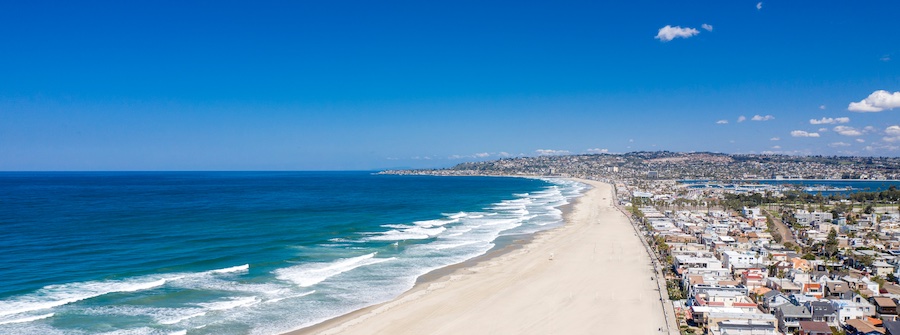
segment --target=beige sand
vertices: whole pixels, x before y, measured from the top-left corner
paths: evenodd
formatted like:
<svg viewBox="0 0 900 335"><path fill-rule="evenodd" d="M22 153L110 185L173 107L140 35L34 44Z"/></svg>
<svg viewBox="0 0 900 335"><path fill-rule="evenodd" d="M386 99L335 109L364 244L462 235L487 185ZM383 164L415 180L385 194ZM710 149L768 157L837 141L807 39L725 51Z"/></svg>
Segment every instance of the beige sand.
<svg viewBox="0 0 900 335"><path fill-rule="evenodd" d="M291 334L620 334L663 334L658 328L667 329L656 281L649 256L626 217L612 205L613 197L611 185L583 180L595 187L573 205L565 226L539 235L531 242L519 249L468 267L464 267L435 281L419 285L393 301L366 309L315 327L298 331Z"/></svg>

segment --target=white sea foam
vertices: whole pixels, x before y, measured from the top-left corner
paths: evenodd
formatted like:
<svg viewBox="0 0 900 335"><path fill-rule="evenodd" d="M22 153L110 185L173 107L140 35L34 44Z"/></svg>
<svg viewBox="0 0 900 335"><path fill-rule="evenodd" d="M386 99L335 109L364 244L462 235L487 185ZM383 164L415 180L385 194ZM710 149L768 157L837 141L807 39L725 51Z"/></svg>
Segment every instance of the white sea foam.
<svg viewBox="0 0 900 335"><path fill-rule="evenodd" d="M284 297L275 298L268 300L265 301L265 303L273 303L288 299L298 298L310 295L316 293L316 292L317 291L313 290L312 291L301 293L296 295L282 296Z"/></svg>
<svg viewBox="0 0 900 335"><path fill-rule="evenodd" d="M153 289L184 279L195 279L207 276L249 271L249 264L237 266L196 273L177 273L162 275L152 275L116 280L79 282L55 285L49 285L33 293L20 296L0 301L0 317L25 313L35 311L50 309L72 303L113 293L124 293L141 291Z"/></svg>
<svg viewBox="0 0 900 335"><path fill-rule="evenodd" d="M434 237L445 231L447 229L443 227L427 228L414 226L403 229L395 229L380 233L374 236L366 237L365 240L370 241L395 241L419 239L426 239Z"/></svg>
<svg viewBox="0 0 900 335"><path fill-rule="evenodd" d="M219 274L224 273L241 272L245 272L249 271L249 264L245 264L243 265L237 266L220 269L208 271L211 273Z"/></svg>
<svg viewBox="0 0 900 335"><path fill-rule="evenodd" d="M419 221L414 222L415 225L420 227L429 228L436 226L443 226L445 225L459 222L461 220L458 218L448 220L444 219L429 220Z"/></svg>
<svg viewBox="0 0 900 335"><path fill-rule="evenodd" d="M52 285L46 286L32 294L23 295L9 300L0 301L0 316L12 315L34 311L48 309L99 296L112 293L141 291L155 288L165 285L167 281L181 279L180 275L166 278L140 278L117 281L101 281L81 282L58 285Z"/></svg>
<svg viewBox="0 0 900 335"><path fill-rule="evenodd" d="M196 304L202 307L209 311L220 311L232 309L240 307L254 305L259 303L260 299L256 297L234 297L226 300L207 303L202 303Z"/></svg>
<svg viewBox="0 0 900 335"><path fill-rule="evenodd" d="M0 325L18 323L30 322L38 320L45 319L52 317L56 314L54 313L47 313L49 314L44 314L40 315L24 317L15 319L7 320L0 320Z"/></svg>
<svg viewBox="0 0 900 335"><path fill-rule="evenodd" d="M308 264L276 270L276 278L294 283L301 287L308 287L319 283L339 274L353 270L360 267L376 264L387 261L393 260L395 258L373 258L377 253L372 253L356 257L337 260L329 263L320 263Z"/></svg>
<svg viewBox="0 0 900 335"><path fill-rule="evenodd" d="M468 216L469 214L465 212L459 212L448 216L452 219L460 219Z"/></svg>

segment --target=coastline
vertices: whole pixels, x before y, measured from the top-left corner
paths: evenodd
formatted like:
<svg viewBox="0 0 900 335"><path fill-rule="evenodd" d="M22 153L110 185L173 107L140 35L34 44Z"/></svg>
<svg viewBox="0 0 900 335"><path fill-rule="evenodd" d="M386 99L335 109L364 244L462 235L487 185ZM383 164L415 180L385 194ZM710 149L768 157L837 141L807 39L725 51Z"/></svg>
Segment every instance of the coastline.
<svg viewBox="0 0 900 335"><path fill-rule="evenodd" d="M612 185L595 181L576 179L593 187L563 209L565 222L562 226L530 235L514 237L512 242L470 260L433 271L421 277L413 288L391 301L361 309L305 328L290 332L284 335L329 334L369 334L373 333L412 334L505 333L536 334L541 333L592 334L601 329L605 332L636 333L659 333L663 330L674 331L665 325L669 318L665 314L653 264L628 218L615 207ZM636 323L631 319L639 315L643 322Z"/></svg>

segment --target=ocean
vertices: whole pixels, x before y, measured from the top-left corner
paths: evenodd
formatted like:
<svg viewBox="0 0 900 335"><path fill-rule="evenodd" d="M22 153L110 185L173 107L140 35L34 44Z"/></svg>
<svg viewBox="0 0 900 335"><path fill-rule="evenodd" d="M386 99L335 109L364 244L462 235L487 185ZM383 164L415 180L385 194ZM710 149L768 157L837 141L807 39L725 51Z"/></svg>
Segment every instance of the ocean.
<svg viewBox="0 0 900 335"><path fill-rule="evenodd" d="M583 192L589 186L568 180L494 177L442 177L377 175L364 172L0 172L0 334L254 334L271 335L287 332L393 298L412 287L419 275L470 259L493 249L499 238L541 231L562 225L561 207Z"/></svg>

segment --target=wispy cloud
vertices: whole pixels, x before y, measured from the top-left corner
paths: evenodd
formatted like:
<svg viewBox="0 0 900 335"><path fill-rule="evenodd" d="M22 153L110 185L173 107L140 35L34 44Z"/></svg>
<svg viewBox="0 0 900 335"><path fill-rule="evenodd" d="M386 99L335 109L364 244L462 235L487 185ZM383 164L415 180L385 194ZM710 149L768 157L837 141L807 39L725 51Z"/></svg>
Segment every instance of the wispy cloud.
<svg viewBox="0 0 900 335"><path fill-rule="evenodd" d="M747 119L745 116L742 115L738 117L737 121L738 123L743 122Z"/></svg>
<svg viewBox="0 0 900 335"><path fill-rule="evenodd" d="M761 10L763 4L762 2L758 2L756 5L757 10Z"/></svg>
<svg viewBox="0 0 900 335"><path fill-rule="evenodd" d="M666 42L670 41L676 38L688 38L700 33L697 29L687 27L685 28L678 26L673 27L667 24L665 27L659 29L658 33L655 38L660 40Z"/></svg>
<svg viewBox="0 0 900 335"><path fill-rule="evenodd" d="M838 126L833 128L834 132L846 136L858 136L862 135L862 131L858 129L852 127L844 126Z"/></svg>
<svg viewBox="0 0 900 335"><path fill-rule="evenodd" d="M892 109L900 106L900 91L891 93L884 90L877 90L864 99L858 102L851 102L848 106L848 110L858 112L880 112L886 109Z"/></svg>
<svg viewBox="0 0 900 335"><path fill-rule="evenodd" d="M809 123L814 125L827 124L838 124L847 123L851 120L850 119L849 117L844 117L832 118L824 117L820 119L811 119L810 118Z"/></svg>
<svg viewBox="0 0 900 335"><path fill-rule="evenodd" d="M763 116L759 115L754 115L751 120L754 121L767 121L775 119L775 117L771 115L767 115Z"/></svg>
<svg viewBox="0 0 900 335"><path fill-rule="evenodd" d="M822 104L824 105L820 105L819 108L820 110L824 110L826 109L826 105Z"/></svg>
<svg viewBox="0 0 900 335"><path fill-rule="evenodd" d="M778 141L781 139L778 137L774 137L770 138L770 141Z"/></svg>
<svg viewBox="0 0 900 335"><path fill-rule="evenodd" d="M851 146L851 144L843 142L836 142L828 144L828 146L833 147L846 147Z"/></svg>
<svg viewBox="0 0 900 335"><path fill-rule="evenodd" d="M726 124L730 123L726 120L719 120L715 122L717 123L715 124Z"/></svg>
<svg viewBox="0 0 900 335"><path fill-rule="evenodd" d="M592 148L585 150L589 153L595 154L608 153L609 151L608 149L604 148Z"/></svg>
<svg viewBox="0 0 900 335"><path fill-rule="evenodd" d="M790 132L791 136L796 137L809 137L816 138L820 137L819 133L813 132L809 132L801 130L795 130Z"/></svg>
<svg viewBox="0 0 900 335"><path fill-rule="evenodd" d="M888 62L892 60L891 59L890 55L885 55L881 57L880 60L884 62Z"/></svg>
<svg viewBox="0 0 900 335"><path fill-rule="evenodd" d="M550 155L566 155L570 154L570 151L566 150L562 150L544 149L538 149L537 148L536 153L543 156Z"/></svg>
<svg viewBox="0 0 900 335"><path fill-rule="evenodd" d="M860 143L865 143L865 140L861 138L858 138L854 140L857 142Z"/></svg>
<svg viewBox="0 0 900 335"><path fill-rule="evenodd" d="M845 136L860 136L864 133L863 132L855 128L847 126L837 126L832 129L839 134Z"/></svg>
<svg viewBox="0 0 900 335"><path fill-rule="evenodd" d="M701 29L702 28L706 30L711 32L713 30L713 26L705 23L701 25Z"/></svg>

